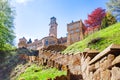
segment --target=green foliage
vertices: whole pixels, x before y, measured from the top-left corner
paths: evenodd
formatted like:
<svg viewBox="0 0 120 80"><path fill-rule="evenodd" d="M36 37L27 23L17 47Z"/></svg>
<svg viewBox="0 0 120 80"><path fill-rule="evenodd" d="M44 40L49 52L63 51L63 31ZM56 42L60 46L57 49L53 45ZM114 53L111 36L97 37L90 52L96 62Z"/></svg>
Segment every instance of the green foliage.
<svg viewBox="0 0 120 80"><path fill-rule="evenodd" d="M16 47L9 45L11 44L6 44L5 46L7 47L5 48L1 51L0 52L0 63L3 64L1 63L6 63L7 60L6 59L10 57L11 59L15 54L16 56ZM6 51L6 49L7 49L7 50Z"/></svg>
<svg viewBox="0 0 120 80"><path fill-rule="evenodd" d="M120 0L109 0L107 3L108 10L114 14L114 17L115 15L118 20L119 22L120 20Z"/></svg>
<svg viewBox="0 0 120 80"><path fill-rule="evenodd" d="M24 48L18 48L17 50L17 54L29 54L30 53L30 49L29 51L28 49L23 47Z"/></svg>
<svg viewBox="0 0 120 80"><path fill-rule="evenodd" d="M17 80L23 79L28 80L47 80L49 78L55 78L57 76L66 75L66 72L62 71L58 71L58 70L54 68L50 68L46 69L45 67L41 66L40 67L35 65L31 65L33 66L27 68L25 72L18 77Z"/></svg>
<svg viewBox="0 0 120 80"><path fill-rule="evenodd" d="M100 37L103 39L99 41L94 44L89 45L89 47L89 48L94 49L98 49L96 50L102 51L103 50L111 44L113 43L116 44L120 44L120 36L119 38L120 34L120 23L115 23L117 24L111 25L111 26L106 28L94 33L91 35L90 35L83 40L75 43L71 45L65 50L64 49L63 53L74 53L80 51L80 52L84 51L84 49L88 47L88 46L87 46L90 41L99 37Z"/></svg>
<svg viewBox="0 0 120 80"><path fill-rule="evenodd" d="M14 12L15 12L11 6L9 1L7 0L0 0L0 50L2 50L7 49L8 45L6 48L6 43L9 44L13 44L13 41L15 37L14 34L13 30L14 26L13 24L14 16Z"/></svg>
<svg viewBox="0 0 120 80"><path fill-rule="evenodd" d="M109 12L108 11L103 19L101 24L102 28L104 28L116 23L117 21L115 17Z"/></svg>

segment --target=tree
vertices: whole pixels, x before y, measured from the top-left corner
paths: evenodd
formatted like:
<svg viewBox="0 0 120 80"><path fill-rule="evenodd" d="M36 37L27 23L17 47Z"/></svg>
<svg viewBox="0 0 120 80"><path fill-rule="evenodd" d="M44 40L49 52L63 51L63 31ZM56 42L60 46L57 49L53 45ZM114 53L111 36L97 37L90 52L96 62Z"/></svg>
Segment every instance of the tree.
<svg viewBox="0 0 120 80"><path fill-rule="evenodd" d="M120 20L120 0L108 0L110 1L106 3L108 4L106 4L109 12L110 11L115 17L116 15L116 18L119 22Z"/></svg>
<svg viewBox="0 0 120 80"><path fill-rule="evenodd" d="M28 42L27 43L27 44L32 43L31 37Z"/></svg>
<svg viewBox="0 0 120 80"><path fill-rule="evenodd" d="M95 9L89 16L88 14L88 18L89 19L85 20L85 25L88 27L92 27L96 26L101 25L101 22L105 15L105 9L99 8Z"/></svg>
<svg viewBox="0 0 120 80"><path fill-rule="evenodd" d="M117 21L115 17L109 12L106 12L106 14L101 23L101 27L104 28L116 23Z"/></svg>
<svg viewBox="0 0 120 80"><path fill-rule="evenodd" d="M14 23L13 22L15 13L14 15L14 11L15 12L13 8L11 6L9 1L7 0L0 0L0 50L3 50L7 44L13 44L14 37L15 39L13 28L14 30Z"/></svg>

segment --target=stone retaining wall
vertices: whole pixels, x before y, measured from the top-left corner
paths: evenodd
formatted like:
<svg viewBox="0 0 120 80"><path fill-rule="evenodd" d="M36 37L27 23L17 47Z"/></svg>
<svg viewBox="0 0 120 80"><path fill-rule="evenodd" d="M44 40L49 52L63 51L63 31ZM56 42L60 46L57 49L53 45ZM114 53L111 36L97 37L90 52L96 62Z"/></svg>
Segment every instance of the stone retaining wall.
<svg viewBox="0 0 120 80"><path fill-rule="evenodd" d="M91 60L91 56L87 56L86 59L83 54L81 60L81 65L82 75L84 80L120 80L120 45L110 45L110 46L98 54L92 59Z"/></svg>
<svg viewBox="0 0 120 80"><path fill-rule="evenodd" d="M49 50L39 50L39 56L37 57L33 60L33 58L29 58L30 62L31 61L37 60L40 66L41 65L42 65L50 67L55 67L59 69L59 70L63 70L67 71L67 78L66 80L97 80L120 80L120 45L115 45L113 44L101 52L99 53L98 51L94 50L86 49L88 50L81 53L75 54L63 54L60 52L53 51ZM55 80L61 80L61 78L57 79ZM68 71L69 69L69 73Z"/></svg>
<svg viewBox="0 0 120 80"><path fill-rule="evenodd" d="M69 54L71 55L66 54L66 55L59 52L51 51L50 50L48 51L44 50L46 51L43 50L40 50L39 57L39 62L41 65L45 65L51 67L55 67L59 69L60 70L67 70L66 67L68 66L70 70L73 74L80 74L81 73L80 70L80 54L75 54L77 55Z"/></svg>

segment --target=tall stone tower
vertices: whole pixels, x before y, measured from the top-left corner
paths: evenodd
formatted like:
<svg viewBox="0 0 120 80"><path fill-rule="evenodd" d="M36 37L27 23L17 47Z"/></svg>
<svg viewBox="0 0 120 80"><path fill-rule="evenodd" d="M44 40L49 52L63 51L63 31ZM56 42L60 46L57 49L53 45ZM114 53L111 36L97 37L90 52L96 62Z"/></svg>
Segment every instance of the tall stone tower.
<svg viewBox="0 0 120 80"><path fill-rule="evenodd" d="M55 17L51 17L50 20L50 24L49 25L50 27L49 32L49 36L52 36L57 38L57 25L58 25L56 21L56 18Z"/></svg>

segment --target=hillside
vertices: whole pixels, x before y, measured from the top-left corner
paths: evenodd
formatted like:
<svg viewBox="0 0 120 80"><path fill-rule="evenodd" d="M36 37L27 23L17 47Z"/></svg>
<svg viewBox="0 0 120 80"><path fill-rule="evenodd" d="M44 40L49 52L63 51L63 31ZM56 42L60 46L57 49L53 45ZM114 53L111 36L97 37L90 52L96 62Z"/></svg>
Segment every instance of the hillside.
<svg viewBox="0 0 120 80"><path fill-rule="evenodd" d="M64 71L59 71L55 68L48 68L44 66L38 66L34 64L33 64L29 67L27 67L23 73L19 75L20 76L16 79L19 80L46 80L50 78L55 78L57 76L66 75L66 72ZM23 68L23 67L22 66L22 68Z"/></svg>
<svg viewBox="0 0 120 80"><path fill-rule="evenodd" d="M84 51L85 48L95 49L99 51L101 51L111 44L113 43L118 44L120 44L120 23L116 23L116 24L110 26L106 28L96 32L90 35L83 40L75 43L69 46L68 48L63 51L63 53L66 53L64 54L69 53L74 53L80 51L80 52Z"/></svg>

